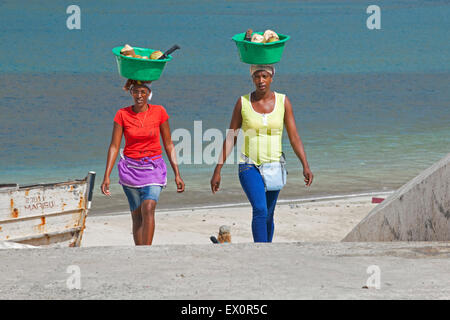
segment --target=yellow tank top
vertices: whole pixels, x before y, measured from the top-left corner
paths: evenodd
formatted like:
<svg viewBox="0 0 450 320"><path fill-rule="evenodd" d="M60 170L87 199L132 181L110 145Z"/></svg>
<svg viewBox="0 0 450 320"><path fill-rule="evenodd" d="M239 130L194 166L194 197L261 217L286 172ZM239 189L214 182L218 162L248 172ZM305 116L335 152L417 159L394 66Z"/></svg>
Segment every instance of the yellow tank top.
<svg viewBox="0 0 450 320"><path fill-rule="evenodd" d="M282 154L282 135L284 126L285 98L284 94L275 93L275 105L272 112L264 114L256 112L251 105L250 94L245 95L241 97L241 101L242 129L244 138L241 152L257 165L269 162L275 162L279 161ZM240 162L245 162L241 157Z"/></svg>

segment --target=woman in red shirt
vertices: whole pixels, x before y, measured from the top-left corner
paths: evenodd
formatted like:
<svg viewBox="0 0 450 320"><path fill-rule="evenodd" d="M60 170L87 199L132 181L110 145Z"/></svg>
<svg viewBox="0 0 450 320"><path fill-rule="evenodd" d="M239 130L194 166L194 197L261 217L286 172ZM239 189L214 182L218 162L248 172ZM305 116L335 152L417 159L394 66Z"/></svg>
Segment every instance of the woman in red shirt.
<svg viewBox="0 0 450 320"><path fill-rule="evenodd" d="M119 182L122 186L129 202L133 225L133 237L136 245L152 245L155 225L154 214L160 192L167 182L166 173L166 167L162 155L160 140L161 135L166 153L174 172L178 193L184 192L185 186L179 172L168 120L169 116L163 106L149 104L148 100L151 95L150 83L130 80L126 83L130 86L129 90L134 100L134 105L123 108L116 113L111 142L108 153L105 173L101 189L103 194L109 195L110 175L120 150L121 158L118 164L119 176ZM120 146L123 134L125 138L125 148L122 153Z"/></svg>

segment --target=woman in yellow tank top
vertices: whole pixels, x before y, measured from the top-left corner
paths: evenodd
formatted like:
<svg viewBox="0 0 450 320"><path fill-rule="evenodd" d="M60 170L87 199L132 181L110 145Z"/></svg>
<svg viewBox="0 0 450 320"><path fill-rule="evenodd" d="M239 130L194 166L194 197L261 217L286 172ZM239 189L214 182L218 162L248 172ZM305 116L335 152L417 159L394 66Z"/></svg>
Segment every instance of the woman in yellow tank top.
<svg viewBox="0 0 450 320"><path fill-rule="evenodd" d="M263 180L257 166L264 163L280 161L282 154L282 136L284 125L288 134L291 145L296 155L302 163L306 186L310 186L313 180L313 175L309 167L303 145L297 130L291 103L285 95L271 91L270 88L275 70L272 65L252 65L250 71L255 88L254 92L239 98L235 105L231 120L229 134L224 142L222 151L211 181L212 192L216 193L219 189L221 177L221 169L237 140L237 131L242 128L244 137L241 160L239 167L239 176L240 182L252 206L253 211L252 230L254 242L272 242L274 227L273 216L276 203L280 190L274 191L266 191Z"/></svg>

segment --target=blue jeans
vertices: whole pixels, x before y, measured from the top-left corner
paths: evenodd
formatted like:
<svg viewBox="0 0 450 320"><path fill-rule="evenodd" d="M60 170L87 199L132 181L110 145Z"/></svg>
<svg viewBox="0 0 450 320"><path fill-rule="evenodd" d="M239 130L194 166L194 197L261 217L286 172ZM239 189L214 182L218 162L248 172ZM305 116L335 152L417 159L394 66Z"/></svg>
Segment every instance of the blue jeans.
<svg viewBox="0 0 450 320"><path fill-rule="evenodd" d="M138 188L130 187L122 185L124 191L129 203L130 211L136 210L141 204L145 200L153 200L157 202L159 198L160 193L162 189L162 186L156 185L152 185Z"/></svg>
<svg viewBox="0 0 450 320"><path fill-rule="evenodd" d="M241 185L249 200L252 206L253 211L252 224L252 231L254 242L272 242L274 230L274 211L278 196L280 191L266 191L262 177L255 165L251 164L241 163L239 166L239 178Z"/></svg>

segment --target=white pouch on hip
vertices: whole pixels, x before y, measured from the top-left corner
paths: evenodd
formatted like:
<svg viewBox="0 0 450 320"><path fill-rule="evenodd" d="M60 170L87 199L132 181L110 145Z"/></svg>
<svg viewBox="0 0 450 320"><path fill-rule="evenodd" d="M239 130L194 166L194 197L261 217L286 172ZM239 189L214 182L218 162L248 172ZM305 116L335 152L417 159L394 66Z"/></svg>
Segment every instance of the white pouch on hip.
<svg viewBox="0 0 450 320"><path fill-rule="evenodd" d="M264 163L260 165L255 165L258 169L262 177L265 187L266 191L277 191L282 189L286 183L287 177L286 162L285 157L283 152L279 162L274 162ZM248 157L243 154L241 155L245 162L250 163L254 163Z"/></svg>

